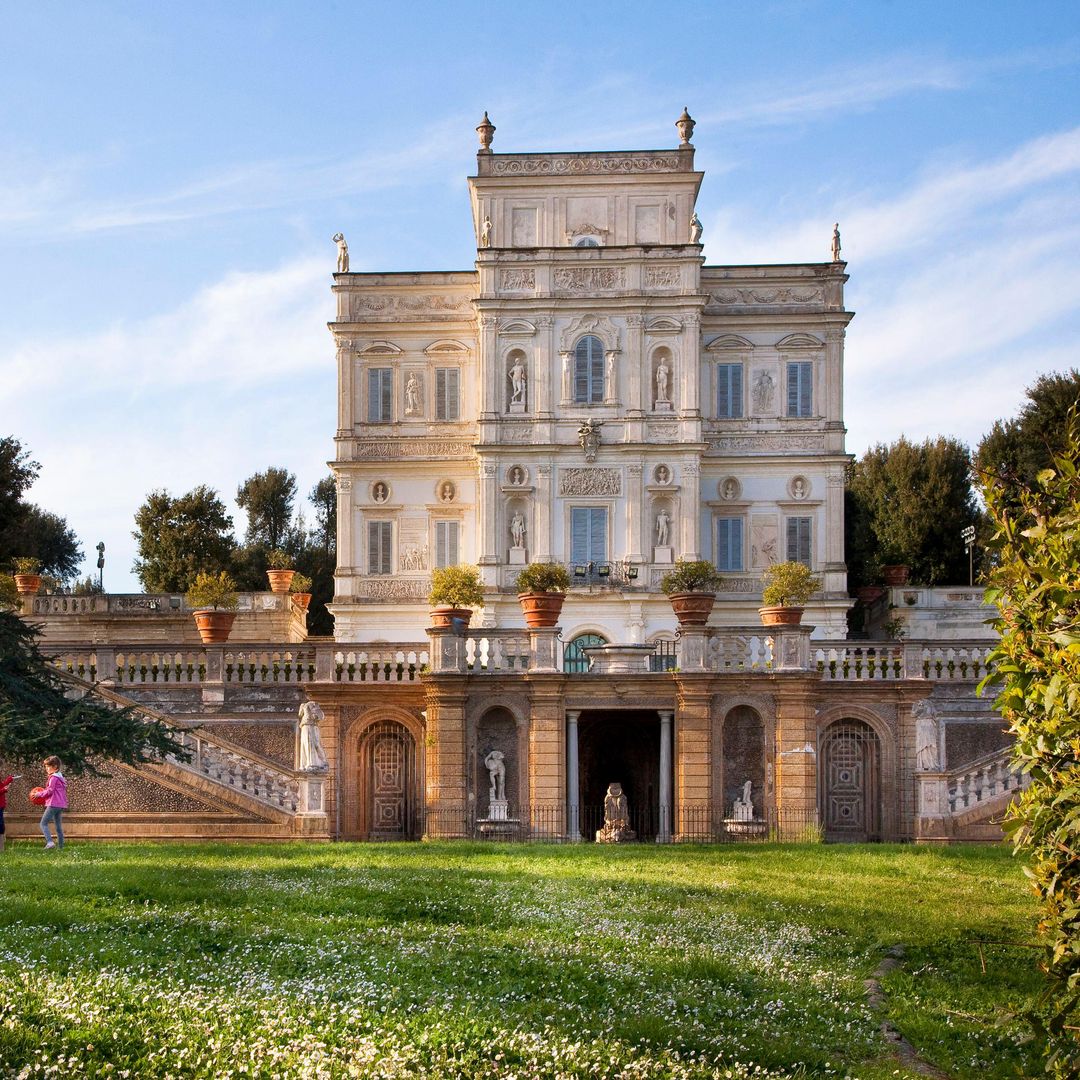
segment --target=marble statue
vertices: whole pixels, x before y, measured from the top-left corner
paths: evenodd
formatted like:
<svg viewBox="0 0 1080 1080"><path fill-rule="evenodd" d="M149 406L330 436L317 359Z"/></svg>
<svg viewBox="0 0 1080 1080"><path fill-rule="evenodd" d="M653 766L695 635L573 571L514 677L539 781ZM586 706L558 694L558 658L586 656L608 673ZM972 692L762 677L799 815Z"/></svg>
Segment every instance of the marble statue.
<svg viewBox="0 0 1080 1080"><path fill-rule="evenodd" d="M656 542L657 546L664 547L668 546L669 538L670 517L665 509L661 509L657 515L656 520Z"/></svg>
<svg viewBox="0 0 1080 1080"><path fill-rule="evenodd" d="M671 477L670 469L665 465L661 464L656 468L654 476L657 483L661 485L669 484Z"/></svg>
<svg viewBox="0 0 1080 1080"><path fill-rule="evenodd" d="M931 772L938 771L940 767L939 760L938 723L935 706L930 699L923 699L915 704L912 709L912 714L916 721L916 767L918 771Z"/></svg>
<svg viewBox="0 0 1080 1080"><path fill-rule="evenodd" d="M349 253L347 243L342 233L338 232L333 235L332 240L337 246L338 253L337 258L337 271L343 273L349 271Z"/></svg>
<svg viewBox="0 0 1080 1080"><path fill-rule="evenodd" d="M614 400L616 393L615 353L612 351L607 353L605 384L605 395L608 400Z"/></svg>
<svg viewBox="0 0 1080 1080"><path fill-rule="evenodd" d="M486 248L490 246L493 226L490 218L485 217L481 227L480 246Z"/></svg>
<svg viewBox="0 0 1080 1080"><path fill-rule="evenodd" d="M570 357L570 353L562 353L562 396L564 400L569 400L571 393L571 378Z"/></svg>
<svg viewBox="0 0 1080 1080"><path fill-rule="evenodd" d="M695 210L692 215L689 225L690 233L690 244L700 244L703 232L703 226Z"/></svg>
<svg viewBox="0 0 1080 1080"><path fill-rule="evenodd" d="M733 499L737 496L738 492L736 481L729 477L723 484L721 493L723 498L728 500Z"/></svg>
<svg viewBox="0 0 1080 1080"><path fill-rule="evenodd" d="M832 262L838 262L842 261L841 256L841 241L838 223L835 223L832 237L831 246Z"/></svg>
<svg viewBox="0 0 1080 1080"><path fill-rule="evenodd" d="M513 485L518 486L523 484L525 480L525 475L523 469L519 466L515 466L510 470L509 477L509 482Z"/></svg>
<svg viewBox="0 0 1080 1080"><path fill-rule="evenodd" d="M732 816L735 821L753 821L753 807L751 795L752 789L752 782L748 780L743 784L741 797L736 800L733 806Z"/></svg>
<svg viewBox="0 0 1080 1080"><path fill-rule="evenodd" d="M604 823L602 828L596 832L596 843L616 843L636 840L636 834L630 827L627 800L620 783L610 783L607 789L604 805Z"/></svg>
<svg viewBox="0 0 1080 1080"><path fill-rule="evenodd" d="M316 701L304 701L299 710L299 722L297 767L299 771L319 772L328 771L328 762L322 744L319 722L325 718L323 711Z"/></svg>
<svg viewBox="0 0 1080 1080"><path fill-rule="evenodd" d="M454 501L456 492L453 483L447 481L442 486L440 490L440 500L443 502L450 502Z"/></svg>
<svg viewBox="0 0 1080 1080"><path fill-rule="evenodd" d="M578 430L579 443L583 449L586 461L590 463L595 460L601 441L600 428L604 422L592 419L586 419Z"/></svg>
<svg viewBox="0 0 1080 1080"><path fill-rule="evenodd" d="M372 493L373 500L377 502L385 502L388 497L388 488L384 482L380 481L373 486Z"/></svg>
<svg viewBox="0 0 1080 1080"><path fill-rule="evenodd" d="M506 801L505 786L506 771L503 752L496 750L491 750L484 758L484 764L489 774L489 798L490 802L501 801Z"/></svg>
<svg viewBox="0 0 1080 1080"><path fill-rule="evenodd" d="M670 370L664 357L661 357L656 371L656 379L657 403L665 403L669 401L668 392L668 383Z"/></svg>
<svg viewBox="0 0 1080 1080"><path fill-rule="evenodd" d="M522 549L525 547L526 525L523 514L516 512L511 519L510 528L512 543L512 547L516 549Z"/></svg>
<svg viewBox="0 0 1080 1080"><path fill-rule="evenodd" d="M803 477L796 477L793 482L792 493L793 497L798 500L803 500L806 496L806 486Z"/></svg>
<svg viewBox="0 0 1080 1080"><path fill-rule="evenodd" d="M417 415L420 411L420 381L414 373L410 373L406 383L405 391L406 395L406 415Z"/></svg>
<svg viewBox="0 0 1080 1080"><path fill-rule="evenodd" d="M771 374L765 369L758 371L755 377L753 387L753 401L755 413L765 413L772 407L775 384Z"/></svg>
<svg viewBox="0 0 1080 1080"><path fill-rule="evenodd" d="M524 404L525 400L526 386L526 370L524 365L519 360L509 369L508 376L511 382L512 394L511 403L519 403Z"/></svg>

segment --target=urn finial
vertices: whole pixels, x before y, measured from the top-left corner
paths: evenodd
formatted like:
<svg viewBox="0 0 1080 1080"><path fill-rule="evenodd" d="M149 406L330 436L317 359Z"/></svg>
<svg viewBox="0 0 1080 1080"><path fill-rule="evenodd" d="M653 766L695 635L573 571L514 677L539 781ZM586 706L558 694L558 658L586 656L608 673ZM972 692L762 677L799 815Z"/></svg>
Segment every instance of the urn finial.
<svg viewBox="0 0 1080 1080"><path fill-rule="evenodd" d="M680 146L688 146L692 145L690 141L692 137L696 123L688 113L688 109L685 106L682 114L675 123L677 129L680 137Z"/></svg>
<svg viewBox="0 0 1080 1080"><path fill-rule="evenodd" d="M480 143L480 152L487 153L491 153L491 145L496 128L489 118L486 109L481 122L476 129L478 134Z"/></svg>

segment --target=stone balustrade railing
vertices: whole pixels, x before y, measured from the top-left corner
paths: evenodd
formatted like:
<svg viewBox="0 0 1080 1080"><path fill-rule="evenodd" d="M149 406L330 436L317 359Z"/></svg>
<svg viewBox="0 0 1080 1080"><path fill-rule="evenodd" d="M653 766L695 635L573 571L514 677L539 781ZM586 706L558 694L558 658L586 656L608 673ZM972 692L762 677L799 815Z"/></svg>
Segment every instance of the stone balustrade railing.
<svg viewBox="0 0 1080 1080"><path fill-rule="evenodd" d="M765 672L773 666L774 638L761 628L721 628L710 631L707 640L705 659L707 670L720 672L733 671L750 671Z"/></svg>
<svg viewBox="0 0 1080 1080"><path fill-rule="evenodd" d="M950 771L947 775L949 812L953 815L960 814L1000 795L1017 791L1028 785L1028 777L1013 764L1011 750L1003 749L984 756L956 770Z"/></svg>
<svg viewBox="0 0 1080 1080"><path fill-rule="evenodd" d="M892 681L904 679L925 679L945 681L975 681L985 677L990 646L985 642L953 642L943 644L908 641L904 642L845 642L814 644L811 650L811 664L826 680L847 681Z"/></svg>
<svg viewBox="0 0 1080 1080"><path fill-rule="evenodd" d="M468 672L472 674L502 674L507 672L528 670L531 666L531 650L530 637L526 631L517 630L507 631L491 630L472 633L465 638L465 655Z"/></svg>

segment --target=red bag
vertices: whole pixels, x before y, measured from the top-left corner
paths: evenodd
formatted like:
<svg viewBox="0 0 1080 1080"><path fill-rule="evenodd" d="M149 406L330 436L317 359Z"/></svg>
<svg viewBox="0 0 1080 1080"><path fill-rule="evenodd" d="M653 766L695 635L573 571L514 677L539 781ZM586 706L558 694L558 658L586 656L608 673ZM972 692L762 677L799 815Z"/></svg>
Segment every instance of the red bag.
<svg viewBox="0 0 1080 1080"><path fill-rule="evenodd" d="M45 806L46 802L45 793L47 788L41 787L33 787L29 793L29 798L31 803L38 806Z"/></svg>

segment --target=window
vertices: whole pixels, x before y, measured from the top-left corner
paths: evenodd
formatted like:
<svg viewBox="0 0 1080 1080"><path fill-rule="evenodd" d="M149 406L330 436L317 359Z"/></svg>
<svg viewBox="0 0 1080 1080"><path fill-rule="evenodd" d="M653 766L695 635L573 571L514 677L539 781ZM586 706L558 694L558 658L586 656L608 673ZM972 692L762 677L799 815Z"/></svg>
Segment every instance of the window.
<svg viewBox="0 0 1080 1080"><path fill-rule="evenodd" d="M786 526L787 530L786 543L788 561L801 562L809 566L811 562L811 517L792 517L787 519Z"/></svg>
<svg viewBox="0 0 1080 1080"><path fill-rule="evenodd" d="M436 521L435 526L435 566L439 568L459 565L459 521Z"/></svg>
<svg viewBox="0 0 1080 1080"><path fill-rule="evenodd" d="M716 417L721 418L741 418L743 414L743 365L739 363L716 364L717 390Z"/></svg>
<svg viewBox="0 0 1080 1080"><path fill-rule="evenodd" d="M586 236L575 241L574 246L579 248L588 247L598 247L600 246L598 242L595 238Z"/></svg>
<svg viewBox="0 0 1080 1080"><path fill-rule="evenodd" d="M606 508L586 507L573 507L571 511L571 561L576 564L607 562L607 522L608 512Z"/></svg>
<svg viewBox="0 0 1080 1080"><path fill-rule="evenodd" d="M716 566L719 571L741 571L743 567L743 519L739 517L719 517L715 519L716 533Z"/></svg>
<svg viewBox="0 0 1080 1080"><path fill-rule="evenodd" d="M813 363L808 361L789 362L787 366L787 416L792 417L808 417L812 415L812 395Z"/></svg>
<svg viewBox="0 0 1080 1080"><path fill-rule="evenodd" d="M574 400L578 403L598 403L604 400L604 351L602 342L594 336L586 336L579 341L575 349L575 371Z"/></svg>
<svg viewBox="0 0 1080 1080"><path fill-rule="evenodd" d="M392 368L374 368L368 370L368 423L379 423L390 422L392 418Z"/></svg>
<svg viewBox="0 0 1080 1080"><path fill-rule="evenodd" d="M586 673L589 669L589 659L583 650L589 647L605 645L608 641L599 635L586 633L580 635L566 644L564 651L564 673Z"/></svg>
<svg viewBox="0 0 1080 1080"><path fill-rule="evenodd" d="M435 412L437 420L448 421L457 421L460 415L459 400L459 387L460 375L459 368L437 368L435 373L436 377L436 395Z"/></svg>
<svg viewBox="0 0 1080 1080"><path fill-rule="evenodd" d="M393 572L392 555L392 521L368 521L368 574L389 574Z"/></svg>

